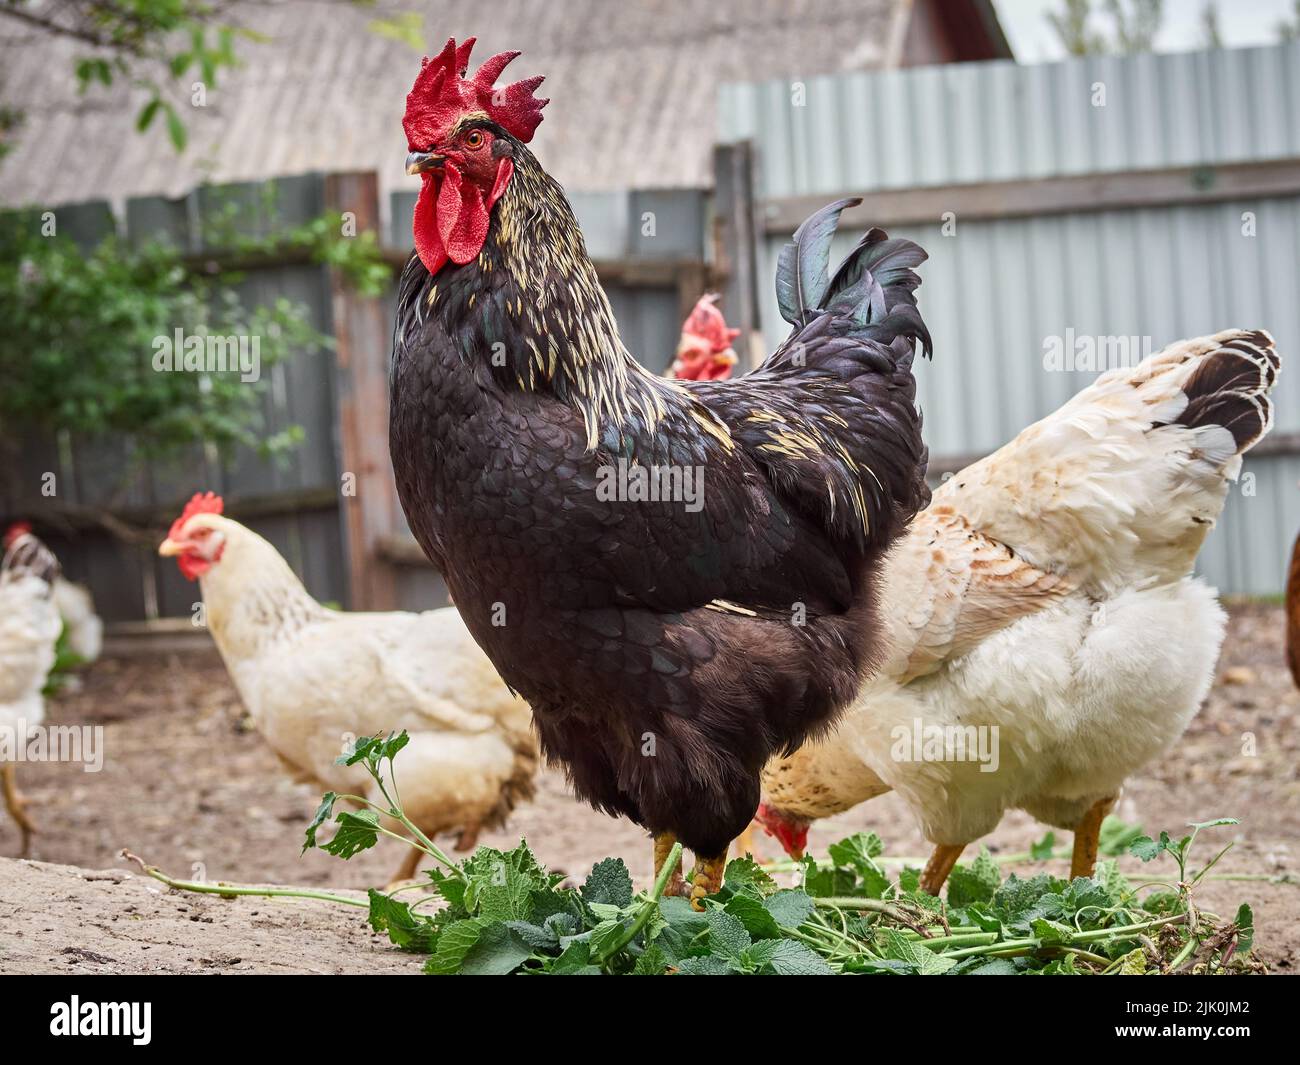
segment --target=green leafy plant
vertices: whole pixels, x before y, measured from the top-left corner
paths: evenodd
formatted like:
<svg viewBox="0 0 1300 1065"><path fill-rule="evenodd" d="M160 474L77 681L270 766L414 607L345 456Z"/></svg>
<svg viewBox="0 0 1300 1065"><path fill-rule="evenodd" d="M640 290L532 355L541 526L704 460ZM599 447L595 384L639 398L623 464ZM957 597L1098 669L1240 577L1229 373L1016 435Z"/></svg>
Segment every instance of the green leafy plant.
<svg viewBox="0 0 1300 1065"><path fill-rule="evenodd" d="M1164 833L1155 841L1118 822L1107 834L1142 860L1173 859L1178 879L1132 885L1111 858L1100 863L1094 876L1064 880L1045 874L1006 877L987 850L953 872L944 901L918 892L919 870L905 865L896 879L888 875L884 843L875 833L858 833L830 846L827 859L780 864L795 874L795 886L780 886L770 870L745 857L728 863L722 889L697 913L685 899L662 895L681 848L676 846L648 891L637 893L623 860L606 857L577 888L541 865L524 840L508 852L480 846L470 858L455 863L404 817L392 772L392 762L408 739L401 733L358 740L338 763L363 766L378 786L379 801L327 792L306 832L304 850L315 846L346 860L388 835L418 848L438 863L422 882L358 899L302 889L203 885L176 880L140 862L149 874L174 887L225 895L306 896L367 908L371 927L402 949L423 956L425 972L442 975L771 975L956 975L1223 974L1261 971L1250 955L1255 931L1250 906L1242 905L1231 922L1198 908L1191 894L1231 845L1194 872L1188 862L1198 832L1237 823L1229 818L1197 823L1177 842ZM329 840L319 838L328 824L334 827Z"/></svg>

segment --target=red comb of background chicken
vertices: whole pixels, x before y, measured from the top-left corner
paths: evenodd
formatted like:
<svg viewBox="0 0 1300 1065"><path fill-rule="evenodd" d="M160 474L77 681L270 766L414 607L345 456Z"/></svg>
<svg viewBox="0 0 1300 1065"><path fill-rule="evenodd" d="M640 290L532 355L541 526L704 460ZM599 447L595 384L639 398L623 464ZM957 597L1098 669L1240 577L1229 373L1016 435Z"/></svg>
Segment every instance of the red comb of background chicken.
<svg viewBox="0 0 1300 1065"><path fill-rule="evenodd" d="M699 337L707 343L713 353L720 353L730 347L733 340L740 334L740 330L728 327L722 314L716 306L716 302L719 297L717 292L701 296L683 326L682 333Z"/></svg>
<svg viewBox="0 0 1300 1065"><path fill-rule="evenodd" d="M169 531L169 538L178 539L187 520L197 514L204 513L222 514L224 505L222 498L211 491L204 493L196 493L187 504L179 518L174 521Z"/></svg>
<svg viewBox="0 0 1300 1065"><path fill-rule="evenodd" d="M26 521L18 521L11 524L5 532L2 543L0 545L7 549L18 537L32 532L32 526L30 522Z"/></svg>
<svg viewBox="0 0 1300 1065"><path fill-rule="evenodd" d="M517 51L499 53L485 61L471 79L466 79L470 54L476 39L471 37L459 46L450 37L442 52L434 58L425 57L407 101L403 124L411 151L427 150L445 136L458 119L468 112L481 111L518 140L529 142L542 118L541 110L550 100L535 98L534 91L545 78L539 75L494 89L494 83L505 67L521 53Z"/></svg>

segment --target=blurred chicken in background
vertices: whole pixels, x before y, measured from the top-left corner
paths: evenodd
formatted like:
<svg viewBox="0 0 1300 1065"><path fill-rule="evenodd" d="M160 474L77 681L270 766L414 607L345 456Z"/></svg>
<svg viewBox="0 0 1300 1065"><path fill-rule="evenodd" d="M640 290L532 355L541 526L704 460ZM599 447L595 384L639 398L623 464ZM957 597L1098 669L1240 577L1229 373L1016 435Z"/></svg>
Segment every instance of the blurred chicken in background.
<svg viewBox="0 0 1300 1065"><path fill-rule="evenodd" d="M717 306L718 294L712 293L701 297L683 325L676 356L667 376L684 380L722 380L730 377L739 359L731 345L741 330L729 328Z"/></svg>
<svg viewBox="0 0 1300 1065"><path fill-rule="evenodd" d="M200 582L208 628L247 710L264 738L298 780L345 793L367 796L374 784L362 769L334 764L349 738L405 729L411 736L395 772L404 812L427 836L456 832L458 850L473 848L480 830L500 826L515 805L532 797L538 757L528 706L506 687L453 608L424 612L350 613L328 609L314 600L270 542L222 514L221 497L196 493L159 548L159 555L175 557L182 575ZM411 849L394 880L413 877L422 852Z"/></svg>
<svg viewBox="0 0 1300 1065"><path fill-rule="evenodd" d="M28 730L42 724L44 717L44 686L55 660L55 646L62 628L52 586L58 580L59 564L51 552L31 532L21 531L5 538L5 549L0 568L0 758L4 758L4 747L14 750L27 742ZM22 832L21 856L27 856L35 826L26 812L27 801L17 791L15 761L5 760L0 761L0 779L6 808Z"/></svg>
<svg viewBox="0 0 1300 1065"><path fill-rule="evenodd" d="M75 656L76 664L89 664L97 660L102 652L103 622L95 612L93 598L88 588L59 575L53 583L54 597L64 628L64 635L68 651ZM29 522L14 522L5 532L3 543L5 549L20 536L33 531Z"/></svg>

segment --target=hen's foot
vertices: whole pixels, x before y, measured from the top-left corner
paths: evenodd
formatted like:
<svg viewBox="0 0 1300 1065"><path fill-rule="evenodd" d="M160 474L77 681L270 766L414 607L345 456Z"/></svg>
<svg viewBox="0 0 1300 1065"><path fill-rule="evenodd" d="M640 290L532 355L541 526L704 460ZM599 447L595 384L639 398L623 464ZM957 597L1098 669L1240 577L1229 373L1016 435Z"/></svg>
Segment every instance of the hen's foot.
<svg viewBox="0 0 1300 1065"><path fill-rule="evenodd" d="M964 849L964 845L937 845L934 850L922 873L919 886L922 891L930 895L937 897L945 882L958 860Z"/></svg>
<svg viewBox="0 0 1300 1065"><path fill-rule="evenodd" d="M16 782L16 766L11 763L0 764L0 777L5 805L10 815L19 827L22 840L19 857L25 858L29 855L31 847L31 838L37 831L34 824L25 811L30 802L18 792Z"/></svg>
<svg viewBox="0 0 1300 1065"><path fill-rule="evenodd" d="M1097 801L1085 814L1075 831L1071 867L1071 879L1082 877L1090 877L1094 871L1098 853L1099 836L1102 823L1114 805L1117 796L1110 796Z"/></svg>
<svg viewBox="0 0 1300 1065"><path fill-rule="evenodd" d="M704 898L721 890L723 884L727 855L725 850L722 855L714 858L707 858L697 854L693 874L690 896L692 908L697 911L704 911Z"/></svg>
<svg viewBox="0 0 1300 1065"><path fill-rule="evenodd" d="M672 832L662 832L654 835L654 846L652 878L657 877L677 840ZM681 858L679 856L676 866L670 874L664 892L664 896L681 896L687 893L686 886L683 875Z"/></svg>

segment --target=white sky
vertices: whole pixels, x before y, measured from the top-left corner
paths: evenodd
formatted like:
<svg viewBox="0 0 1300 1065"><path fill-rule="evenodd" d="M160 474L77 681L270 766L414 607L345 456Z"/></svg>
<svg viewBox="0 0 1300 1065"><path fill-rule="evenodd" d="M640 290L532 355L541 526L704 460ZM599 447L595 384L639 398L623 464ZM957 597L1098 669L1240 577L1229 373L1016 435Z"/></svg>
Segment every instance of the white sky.
<svg viewBox="0 0 1300 1065"><path fill-rule="evenodd" d="M1065 8L1061 0L993 0L999 19L1018 61L1025 63L1050 61L1063 58L1065 53L1046 20L1045 12ZM1228 47L1242 47L1276 42L1275 25L1283 19L1294 20L1294 0L1217 0L1221 36ZM1200 17L1205 0L1165 0L1163 27L1156 41L1157 51L1176 51L1197 49L1203 46Z"/></svg>

